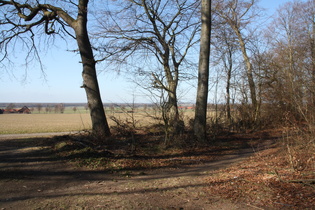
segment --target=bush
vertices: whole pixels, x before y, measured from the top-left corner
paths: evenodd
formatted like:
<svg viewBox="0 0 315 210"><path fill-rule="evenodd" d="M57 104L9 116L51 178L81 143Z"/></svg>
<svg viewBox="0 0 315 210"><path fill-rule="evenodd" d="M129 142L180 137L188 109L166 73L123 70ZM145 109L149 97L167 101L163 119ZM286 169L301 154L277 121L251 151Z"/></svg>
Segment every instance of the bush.
<svg viewBox="0 0 315 210"><path fill-rule="evenodd" d="M315 129L309 126L307 127L296 127L292 129L287 129L283 134L283 144L286 151L287 156L287 160L291 167L294 171L298 171L311 170L315 171Z"/></svg>

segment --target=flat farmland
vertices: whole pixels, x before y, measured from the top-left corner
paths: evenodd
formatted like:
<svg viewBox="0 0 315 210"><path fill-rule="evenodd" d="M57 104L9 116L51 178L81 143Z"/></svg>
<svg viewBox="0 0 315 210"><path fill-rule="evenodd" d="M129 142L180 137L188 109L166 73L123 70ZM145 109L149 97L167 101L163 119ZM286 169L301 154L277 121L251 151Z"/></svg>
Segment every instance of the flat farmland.
<svg viewBox="0 0 315 210"><path fill-rule="evenodd" d="M57 114L0 114L0 134L13 134L36 133L62 132L86 130L91 129L91 121L89 113L85 113ZM113 115L117 119L124 123L131 122L131 114L123 113L107 113L108 122L110 126L117 125L114 121L110 119ZM147 114L135 113L133 115L135 120L138 127L154 123L154 121L152 118L145 116Z"/></svg>
<svg viewBox="0 0 315 210"><path fill-rule="evenodd" d="M91 120L89 114L83 113L85 114L0 114L0 134L11 134L34 133L59 132L73 131L77 131L91 128Z"/></svg>
<svg viewBox="0 0 315 210"><path fill-rule="evenodd" d="M91 122L90 115L84 111L80 112L70 112L70 111L62 114L56 113L46 113L24 114L0 114L0 134L15 134L36 133L65 132L87 130L91 129ZM157 114L149 113L149 114L141 111L133 113L121 112L114 112L106 110L107 119L110 126L114 126L117 124L111 119L112 115L122 123L132 123L132 116L135 121L138 128L159 122L148 116L149 115L153 116ZM186 124L193 116L194 112L190 111L180 112Z"/></svg>

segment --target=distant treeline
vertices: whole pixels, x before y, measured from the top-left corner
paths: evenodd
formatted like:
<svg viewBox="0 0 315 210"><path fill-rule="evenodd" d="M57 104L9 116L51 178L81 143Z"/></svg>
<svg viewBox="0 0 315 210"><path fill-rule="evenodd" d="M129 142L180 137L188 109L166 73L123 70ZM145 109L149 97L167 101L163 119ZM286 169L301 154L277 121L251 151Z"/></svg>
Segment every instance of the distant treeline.
<svg viewBox="0 0 315 210"><path fill-rule="evenodd" d="M38 105L41 105L43 107L53 107L57 105L63 104L64 107L83 107L87 106L87 103L0 103L0 108L6 108L6 107L14 105L14 107L22 107L26 106L30 108L33 107L38 107ZM113 107L127 106L131 106L130 104L126 103L104 103L105 108L106 107L108 107L115 106ZM146 106L154 106L154 104L146 103L137 103L133 105L137 107Z"/></svg>
<svg viewBox="0 0 315 210"><path fill-rule="evenodd" d="M0 103L0 108L4 108L8 107L17 108L26 106L30 108L35 108L39 106L39 105L42 107L54 107L61 104L65 107L86 107L87 105L87 103ZM128 103L103 103L104 107L133 107L131 106L138 107L152 107L156 106L156 104L150 103L136 103L132 104ZM190 106L194 106L194 104L190 103L181 103L180 106L184 106L188 107Z"/></svg>

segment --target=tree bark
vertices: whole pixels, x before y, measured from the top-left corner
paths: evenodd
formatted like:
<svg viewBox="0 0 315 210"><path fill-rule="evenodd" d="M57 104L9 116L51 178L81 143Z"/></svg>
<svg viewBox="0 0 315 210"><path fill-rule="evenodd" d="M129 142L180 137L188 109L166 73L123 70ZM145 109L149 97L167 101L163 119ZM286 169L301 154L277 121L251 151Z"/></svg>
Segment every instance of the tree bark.
<svg viewBox="0 0 315 210"><path fill-rule="evenodd" d="M89 40L87 28L87 12L88 0L79 0L79 10L78 17L74 25L74 29L79 50L82 61L83 69L82 75L83 81L83 88L85 89L89 108L90 108L90 114L92 122L92 133L98 137L103 137L110 136L110 130L107 121L103 105L101 98L100 93L97 77L95 64L96 64L94 57L92 48Z"/></svg>
<svg viewBox="0 0 315 210"><path fill-rule="evenodd" d="M171 74L171 70L167 61L164 65L164 69L167 80L167 82L168 86L164 88L167 93L168 98L163 107L163 113L162 113L165 125L165 144L168 144L171 137L172 136L179 133L181 131L182 127L181 128L179 113L177 99L178 74L178 68L175 67L174 74L174 75Z"/></svg>
<svg viewBox="0 0 315 210"><path fill-rule="evenodd" d="M179 129L178 124L180 120L179 118L179 114L177 100L177 96L176 92L177 88L177 85L174 85L174 86L170 91L168 94L169 99L168 102L170 108L169 113L169 117L171 125L172 125L173 133L178 133Z"/></svg>
<svg viewBox="0 0 315 210"><path fill-rule="evenodd" d="M196 102L195 116L194 123L194 133L198 141L206 141L206 121L207 111L208 89L209 70L210 50L211 25L211 0L202 0L201 13L201 18L202 24L201 29L200 52L199 59L198 80L198 84Z"/></svg>
<svg viewBox="0 0 315 210"><path fill-rule="evenodd" d="M313 84L311 85L315 86L315 7L315 0L313 0L311 4L312 4L313 8L311 12L312 12L312 19L313 21L312 26L312 30L310 38L311 50L312 68L312 80ZM315 105L315 90L312 90L312 104Z"/></svg>

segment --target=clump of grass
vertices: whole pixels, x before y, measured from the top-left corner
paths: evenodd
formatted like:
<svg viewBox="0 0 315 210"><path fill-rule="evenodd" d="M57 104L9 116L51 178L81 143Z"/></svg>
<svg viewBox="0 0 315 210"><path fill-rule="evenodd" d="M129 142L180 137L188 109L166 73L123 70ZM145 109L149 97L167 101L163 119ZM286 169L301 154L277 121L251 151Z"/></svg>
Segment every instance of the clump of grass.
<svg viewBox="0 0 315 210"><path fill-rule="evenodd" d="M66 149L64 148L66 148L68 144L65 142L60 142L55 145L55 149L61 151Z"/></svg>
<svg viewBox="0 0 315 210"><path fill-rule="evenodd" d="M111 162L109 158L103 157L89 157L85 158L82 158L76 159L76 163L78 167L85 167L93 169L106 168L109 164Z"/></svg>

